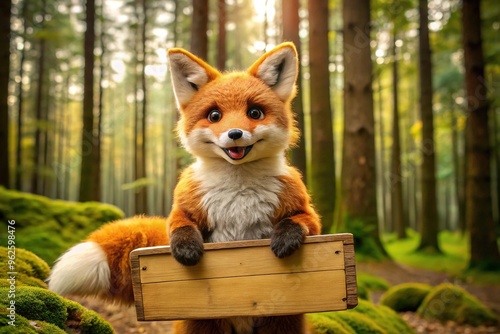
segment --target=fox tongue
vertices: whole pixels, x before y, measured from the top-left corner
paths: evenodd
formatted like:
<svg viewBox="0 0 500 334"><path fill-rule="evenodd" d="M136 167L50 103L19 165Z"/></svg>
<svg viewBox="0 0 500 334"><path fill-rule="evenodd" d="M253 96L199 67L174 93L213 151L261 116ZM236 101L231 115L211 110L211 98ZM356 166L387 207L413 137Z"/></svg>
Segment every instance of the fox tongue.
<svg viewBox="0 0 500 334"><path fill-rule="evenodd" d="M242 159L245 154L245 147L231 147L227 149L228 155L233 159Z"/></svg>

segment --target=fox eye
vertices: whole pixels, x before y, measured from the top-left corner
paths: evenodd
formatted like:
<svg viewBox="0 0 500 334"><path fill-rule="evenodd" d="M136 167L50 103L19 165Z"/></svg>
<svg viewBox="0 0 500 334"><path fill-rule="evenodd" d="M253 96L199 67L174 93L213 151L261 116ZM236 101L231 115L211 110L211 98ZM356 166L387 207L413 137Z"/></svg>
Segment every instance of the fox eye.
<svg viewBox="0 0 500 334"><path fill-rule="evenodd" d="M247 113L248 117L249 117L256 120L261 120L264 118L264 114L262 110L260 108L256 107L251 107L248 111Z"/></svg>
<svg viewBox="0 0 500 334"><path fill-rule="evenodd" d="M222 113L219 110L215 109L211 111L210 111L207 118L211 123L215 123L219 121L222 117Z"/></svg>

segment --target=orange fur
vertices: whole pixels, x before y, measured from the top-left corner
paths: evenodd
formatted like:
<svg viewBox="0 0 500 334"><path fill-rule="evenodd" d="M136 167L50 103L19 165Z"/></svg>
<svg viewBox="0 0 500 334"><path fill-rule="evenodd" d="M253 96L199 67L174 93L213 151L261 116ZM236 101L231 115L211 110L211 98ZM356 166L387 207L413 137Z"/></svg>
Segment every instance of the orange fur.
<svg viewBox="0 0 500 334"><path fill-rule="evenodd" d="M131 272L130 263L128 255L133 249L144 247L159 246L168 244L168 236L166 232L166 218L154 217L135 216L131 218L126 219L106 224L99 229L90 234L86 241L92 241L99 244L106 254L111 271L111 285L109 293L101 297L127 304L131 304L134 302L131 278Z"/></svg>

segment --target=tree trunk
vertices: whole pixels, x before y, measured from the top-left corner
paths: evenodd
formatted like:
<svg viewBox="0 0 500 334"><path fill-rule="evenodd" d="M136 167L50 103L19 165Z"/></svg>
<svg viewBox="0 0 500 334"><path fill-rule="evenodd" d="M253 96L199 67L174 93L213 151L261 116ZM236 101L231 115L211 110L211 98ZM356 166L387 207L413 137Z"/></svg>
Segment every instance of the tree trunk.
<svg viewBox="0 0 500 334"><path fill-rule="evenodd" d="M374 107L372 84L372 66L370 44L370 0L343 0L343 9L344 50L343 57L345 63L344 78L344 130L342 176L342 198L344 215L347 227L351 226L359 229L357 239L359 251L369 256L381 258L387 256L380 239L377 212L376 189L376 177ZM364 232L363 236L359 232Z"/></svg>
<svg viewBox="0 0 500 334"><path fill-rule="evenodd" d="M208 0L193 0L193 9L191 27L191 40L190 51L197 56L207 61L208 51L208 40L207 36L208 20Z"/></svg>
<svg viewBox="0 0 500 334"><path fill-rule="evenodd" d="M95 33L95 0L86 0L86 29L84 37L84 58L85 62L84 75L83 112L82 150L81 152L82 156L80 178L80 182L79 201L98 201L95 181L96 179L96 173L99 173L99 169L96 164L97 148L97 140L94 127L94 75L93 73L95 60L94 57Z"/></svg>
<svg viewBox="0 0 500 334"><path fill-rule="evenodd" d="M452 108L451 115L451 132L452 156L454 173L453 177L454 181L455 194L454 195L457 206L457 211L458 229L464 234L466 229L465 208L465 194L464 175L461 161L459 151L458 124L457 125L458 115L458 111L454 107L453 109L454 103L452 96L451 107Z"/></svg>
<svg viewBox="0 0 500 334"><path fill-rule="evenodd" d="M381 200L380 204L382 208L381 212L381 216L382 220L381 224L383 231L388 232L393 232L392 220L388 213L387 204L387 197L391 197L387 194L385 173L386 169L386 163L385 140L384 142L385 135L385 131L383 115L383 98L382 89L383 91L382 82L382 72L381 74L382 68L376 75L377 80L378 102L378 114L379 144L380 142L379 151L378 168L377 173L380 186Z"/></svg>
<svg viewBox="0 0 500 334"><path fill-rule="evenodd" d="M407 225L404 214L402 181L403 179L401 161L401 147L400 130L399 107L399 100L398 85L399 81L396 39L396 35L394 32L393 37L393 43L392 47L393 51L393 69L392 73L393 77L392 87L393 91L393 124L392 135L393 143L391 159L391 199L392 223L399 239L406 238L406 227Z"/></svg>
<svg viewBox="0 0 500 334"><path fill-rule="evenodd" d="M94 197L102 200L103 196L102 195L103 190L101 177L102 173L102 125L104 105L104 89L103 84L105 72L105 68L104 61L106 52L105 35L105 29L104 4L104 0L101 0L100 8L99 23L100 30L99 37L99 46L101 50L99 65L98 92L97 119L96 144L95 167L97 171L94 175L94 179L95 185L94 189L95 193Z"/></svg>
<svg viewBox="0 0 500 334"><path fill-rule="evenodd" d="M146 73L146 59L147 55L146 44L146 36L148 19L147 14L147 0L142 0L142 12L143 16L142 33L141 41L142 43L141 49L142 53L141 58L141 86L143 94L142 105L142 113L141 136L141 152L142 150L141 163L142 177L145 178L147 177L146 161L147 159L147 138L146 134L147 114L147 96ZM148 212L148 189L147 185L142 187L140 191L142 192L142 201L141 205L143 209L142 213L147 214Z"/></svg>
<svg viewBox="0 0 500 334"><path fill-rule="evenodd" d="M21 15L22 25L21 35L23 40L19 63L19 75L20 81L18 87L18 92L17 96L18 100L18 113L17 126L16 149L16 162L15 189L22 191L23 185L23 153L24 151L22 145L23 134L24 96L23 92L24 88L23 82L24 72L24 65L26 58L26 39L27 13L27 0L22 1Z"/></svg>
<svg viewBox="0 0 500 334"><path fill-rule="evenodd" d="M226 15L226 5L225 0L218 0L218 25L217 48L217 68L221 71L225 71L226 57L226 20L227 22Z"/></svg>
<svg viewBox="0 0 500 334"><path fill-rule="evenodd" d="M302 92L302 73L300 63L299 65L299 71L297 79L297 95L292 102L292 108L295 113L298 127L301 134L301 140L296 147L291 150L291 163L301 171L305 182L307 178L306 164L307 164L305 147L304 116ZM290 41L294 43L297 49L299 56L301 55L301 43L299 33L299 26L300 20L299 16L300 4L300 0L282 0L283 18L283 41Z"/></svg>
<svg viewBox="0 0 500 334"><path fill-rule="evenodd" d="M470 256L469 267L483 269L500 269L500 256L497 243L492 211L491 182L490 169L491 155L488 116L489 103L487 99L487 93L484 72L484 60L482 48L481 31L480 0L463 0L462 17L465 77L467 97L468 113L466 130L467 162L466 209L466 218L470 236Z"/></svg>
<svg viewBox="0 0 500 334"><path fill-rule="evenodd" d="M309 50L315 50L309 54L310 60L311 127L312 131L311 140L311 169L309 183L314 203L322 219L322 233L329 233L334 219L335 193L335 171L332 117L330 102L329 80L328 5L327 1L308 0L310 33L309 38Z"/></svg>
<svg viewBox="0 0 500 334"><path fill-rule="evenodd" d="M10 182L9 173L9 122L8 93L10 65L10 36L11 32L10 28L11 14L11 6L12 4L10 0L5 0L0 3L0 158L0 185L10 189L9 180Z"/></svg>
<svg viewBox="0 0 500 334"><path fill-rule="evenodd" d="M436 174L435 157L433 109L432 102L433 94L431 53L429 40L428 17L428 8L427 0L419 0L419 15L420 25L419 48L420 98L420 115L422 123L422 145L420 149L422 154L421 175L421 189L422 193L420 230L421 236L419 250L435 253L439 253L438 236L439 228L437 206L436 183L435 172Z"/></svg>
<svg viewBox="0 0 500 334"><path fill-rule="evenodd" d="M44 138L42 134L41 127L43 116L43 81L45 77L45 67L46 45L45 37L41 35L39 43L39 52L37 65L38 75L35 104L34 108L35 110L35 130L33 158L33 168L31 190L32 193L41 194L42 190L41 188L40 171L41 166L43 166L43 156L41 150ZM45 21L46 1L43 0L41 5L42 11L40 26L43 27Z"/></svg>

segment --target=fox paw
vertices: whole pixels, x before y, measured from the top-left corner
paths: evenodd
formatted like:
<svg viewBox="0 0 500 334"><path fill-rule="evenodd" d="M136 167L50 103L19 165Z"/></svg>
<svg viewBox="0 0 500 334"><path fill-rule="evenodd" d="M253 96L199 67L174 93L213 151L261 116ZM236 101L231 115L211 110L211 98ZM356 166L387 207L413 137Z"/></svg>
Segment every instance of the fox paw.
<svg viewBox="0 0 500 334"><path fill-rule="evenodd" d="M203 240L199 231L190 226L184 226L173 231L170 238L170 245L172 254L177 261L183 265L190 266L196 265L200 260L203 255Z"/></svg>
<svg viewBox="0 0 500 334"><path fill-rule="evenodd" d="M303 240L305 236L304 231L300 225L293 222L290 218L285 218L278 223L275 227L271 236L271 248L275 255L279 258L283 258L287 257L291 255L300 247Z"/></svg>

